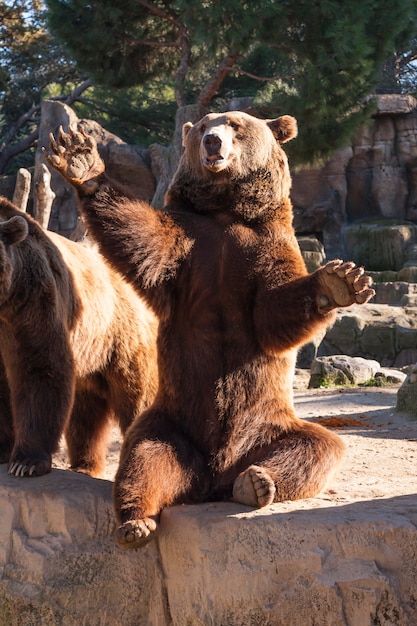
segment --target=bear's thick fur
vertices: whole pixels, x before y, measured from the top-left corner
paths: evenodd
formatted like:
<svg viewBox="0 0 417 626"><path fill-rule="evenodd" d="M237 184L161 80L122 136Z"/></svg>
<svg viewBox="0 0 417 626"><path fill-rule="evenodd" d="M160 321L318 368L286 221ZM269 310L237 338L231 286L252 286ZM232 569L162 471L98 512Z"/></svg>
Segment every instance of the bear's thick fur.
<svg viewBox="0 0 417 626"><path fill-rule="evenodd" d="M96 476L100 475L104 467L108 429L114 419L124 432L134 418L140 415L154 397L157 384L156 357L157 319L128 283L108 265L97 251L44 230L34 220L0 196L0 463L9 462L9 472L18 476L41 475L51 471L51 458L65 429L71 468Z"/></svg>
<svg viewBox="0 0 417 626"><path fill-rule="evenodd" d="M325 487L343 455L343 444L335 434L317 425L300 420L294 413L292 385L297 348L331 320L334 307L366 302L374 293L362 269L336 259L308 276L292 227L292 213L289 195L291 181L286 156L280 144L296 136L296 122L290 115L266 122L240 112L208 115L195 125L185 123L183 133L184 153L166 197L166 208L159 212L144 202L127 197L118 185L108 179L92 138L73 130L51 138L51 151L46 159L77 189L80 208L93 237L98 241L103 255L123 273L154 310L160 322L158 339L160 384L154 404L127 430L114 489L115 506L120 525L115 539L121 547L136 547L153 536L161 509L170 504L232 498L241 503L259 507L273 502L312 496Z"/></svg>

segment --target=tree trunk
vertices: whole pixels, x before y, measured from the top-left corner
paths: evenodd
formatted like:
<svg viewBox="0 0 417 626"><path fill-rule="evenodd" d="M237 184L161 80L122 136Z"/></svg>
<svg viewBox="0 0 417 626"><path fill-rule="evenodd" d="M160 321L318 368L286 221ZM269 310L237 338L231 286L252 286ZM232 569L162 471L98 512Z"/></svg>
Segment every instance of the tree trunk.
<svg viewBox="0 0 417 626"><path fill-rule="evenodd" d="M45 164L41 164L35 182L34 207L34 215L36 220L44 229L48 228L52 205L55 195L50 186L51 178L51 173Z"/></svg>
<svg viewBox="0 0 417 626"><path fill-rule="evenodd" d="M17 174L17 178L12 201L18 208L25 212L26 212L28 200L30 192L31 182L31 175L29 171L24 168L20 168Z"/></svg>
<svg viewBox="0 0 417 626"><path fill-rule="evenodd" d="M151 169L157 181L157 186L152 201L152 205L157 208L162 208L166 191L173 176L178 166L179 160L182 153L182 130L184 123L189 121L195 123L207 113L206 107L197 104L180 107L177 111L175 123L175 128L171 144L168 146L164 146L157 144L153 144L148 148L151 156Z"/></svg>

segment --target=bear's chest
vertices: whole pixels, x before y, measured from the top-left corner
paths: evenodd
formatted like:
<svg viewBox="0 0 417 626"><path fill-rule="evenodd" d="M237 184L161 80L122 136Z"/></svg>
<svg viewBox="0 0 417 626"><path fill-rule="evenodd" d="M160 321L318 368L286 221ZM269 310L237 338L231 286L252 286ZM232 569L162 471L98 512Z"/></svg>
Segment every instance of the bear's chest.
<svg viewBox="0 0 417 626"><path fill-rule="evenodd" d="M183 269L183 274L179 283L181 287L179 295L181 314L194 324L198 320L213 327L228 327L247 317L251 309L255 287L254 276L254 248L236 228L225 229L207 228L195 240L191 254Z"/></svg>

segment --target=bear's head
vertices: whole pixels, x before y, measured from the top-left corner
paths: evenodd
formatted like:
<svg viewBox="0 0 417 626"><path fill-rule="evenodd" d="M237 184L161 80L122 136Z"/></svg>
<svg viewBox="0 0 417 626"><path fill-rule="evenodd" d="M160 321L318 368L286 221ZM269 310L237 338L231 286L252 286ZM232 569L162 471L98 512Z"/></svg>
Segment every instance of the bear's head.
<svg viewBox="0 0 417 626"><path fill-rule="evenodd" d="M177 171L166 197L166 204L178 208L205 213L219 212L224 213L231 213L245 220L263 220L284 201L288 199L291 183L287 157L281 145L297 135L297 123L293 117L285 115L273 120L262 120L242 112L228 112L219 114L208 114L194 125L188 121L183 127L183 143L184 151Z"/></svg>

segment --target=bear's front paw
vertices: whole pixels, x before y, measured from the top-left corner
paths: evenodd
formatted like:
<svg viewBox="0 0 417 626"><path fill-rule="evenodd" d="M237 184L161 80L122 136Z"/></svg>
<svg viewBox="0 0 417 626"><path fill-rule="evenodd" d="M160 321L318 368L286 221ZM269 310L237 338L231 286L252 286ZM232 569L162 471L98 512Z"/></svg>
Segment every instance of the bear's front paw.
<svg viewBox="0 0 417 626"><path fill-rule="evenodd" d="M156 536L158 525L154 519L145 517L144 519L130 520L125 522L117 529L115 537L116 543L121 549L136 549L143 546Z"/></svg>
<svg viewBox="0 0 417 626"><path fill-rule="evenodd" d="M273 481L266 470L259 466L253 465L239 475L234 482L233 491L233 500L239 503L260 508L268 505L272 503L274 499L276 489Z"/></svg>
<svg viewBox="0 0 417 626"><path fill-rule="evenodd" d="M52 467L51 456L45 453L44 458L39 458L39 455L22 455L13 453L10 459L8 467L8 473L20 477L42 476L50 472Z"/></svg>
<svg viewBox="0 0 417 626"><path fill-rule="evenodd" d="M362 267L358 267L352 262L344 262L340 260L333 260L328 263L322 268L318 270L320 281L320 292L317 298L317 303L319 312L324 314L337 307L346 307L356 303L363 304L367 302L375 295L375 291L371 288L372 282L372 278L366 275Z"/></svg>
<svg viewBox="0 0 417 626"><path fill-rule="evenodd" d="M44 155L48 163L62 175L62 177L75 187L81 187L87 195L93 194L98 189L98 183L92 180L104 172L105 168L104 164L98 152L95 140L81 130L79 132L74 130L70 126L68 134L60 127L57 134L56 139L51 132L50 137L50 147L51 153L49 153L43 148Z"/></svg>

